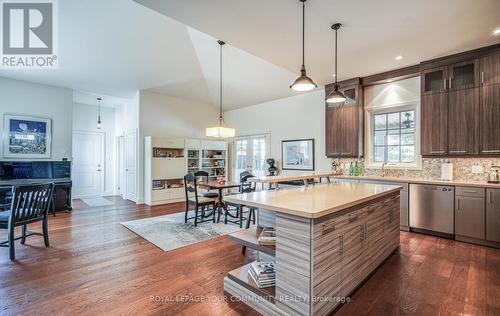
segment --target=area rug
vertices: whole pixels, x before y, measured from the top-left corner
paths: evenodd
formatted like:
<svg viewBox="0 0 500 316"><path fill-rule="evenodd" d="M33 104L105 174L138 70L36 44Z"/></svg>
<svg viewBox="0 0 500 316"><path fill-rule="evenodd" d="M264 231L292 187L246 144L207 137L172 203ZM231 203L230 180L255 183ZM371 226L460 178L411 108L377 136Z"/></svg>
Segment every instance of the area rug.
<svg viewBox="0 0 500 316"><path fill-rule="evenodd" d="M218 223L207 222L199 223L196 228L192 220L184 224L184 212L173 214L125 222L121 223L122 225L164 251L168 251L211 239L241 230L238 225L232 223L224 224L222 220ZM189 214L190 218L194 214Z"/></svg>
<svg viewBox="0 0 500 316"><path fill-rule="evenodd" d="M114 205L114 203L102 197L94 197L90 198L81 198L82 201L86 204L91 207L95 207L106 206Z"/></svg>

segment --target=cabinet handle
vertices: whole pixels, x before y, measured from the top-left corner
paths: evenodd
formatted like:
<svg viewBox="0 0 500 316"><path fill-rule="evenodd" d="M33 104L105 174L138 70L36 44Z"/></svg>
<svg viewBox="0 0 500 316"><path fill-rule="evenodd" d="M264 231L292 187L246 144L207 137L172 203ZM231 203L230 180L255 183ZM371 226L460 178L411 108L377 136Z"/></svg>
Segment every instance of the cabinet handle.
<svg viewBox="0 0 500 316"><path fill-rule="evenodd" d="M500 153L500 150L482 150L482 153Z"/></svg>
<svg viewBox="0 0 500 316"><path fill-rule="evenodd" d="M367 224L365 221L364 226L364 238L366 241L367 237Z"/></svg>
<svg viewBox="0 0 500 316"><path fill-rule="evenodd" d="M492 199L492 193L490 190L488 193L488 198L489 204L492 204L493 200Z"/></svg>
<svg viewBox="0 0 500 316"><path fill-rule="evenodd" d="M364 224L360 224L362 225L359 225L360 229L360 240L363 241L364 239Z"/></svg>
<svg viewBox="0 0 500 316"><path fill-rule="evenodd" d="M443 154L446 152L444 151L430 151L431 154Z"/></svg>
<svg viewBox="0 0 500 316"><path fill-rule="evenodd" d="M336 230L336 223L335 222L328 224L324 224L322 228L322 235L325 235L332 232Z"/></svg>
<svg viewBox="0 0 500 316"><path fill-rule="evenodd" d="M447 88L447 81L445 77L443 80L444 86L444 90L448 89Z"/></svg>
<svg viewBox="0 0 500 316"><path fill-rule="evenodd" d="M461 150L457 151L450 151L450 153L468 153L468 151L464 150Z"/></svg>
<svg viewBox="0 0 500 316"><path fill-rule="evenodd" d="M341 155L352 155L352 152L347 152L349 153L341 153Z"/></svg>
<svg viewBox="0 0 500 316"><path fill-rule="evenodd" d="M342 255L344 250L343 247L344 247L343 240L343 235L339 235L340 249L340 254Z"/></svg>
<svg viewBox="0 0 500 316"><path fill-rule="evenodd" d="M449 81L448 89L451 89L452 87L452 79L450 76Z"/></svg>
<svg viewBox="0 0 500 316"><path fill-rule="evenodd" d="M460 211L460 198L458 198L457 201L457 211Z"/></svg>
<svg viewBox="0 0 500 316"><path fill-rule="evenodd" d="M484 84L484 71L482 71L481 74L481 84Z"/></svg>

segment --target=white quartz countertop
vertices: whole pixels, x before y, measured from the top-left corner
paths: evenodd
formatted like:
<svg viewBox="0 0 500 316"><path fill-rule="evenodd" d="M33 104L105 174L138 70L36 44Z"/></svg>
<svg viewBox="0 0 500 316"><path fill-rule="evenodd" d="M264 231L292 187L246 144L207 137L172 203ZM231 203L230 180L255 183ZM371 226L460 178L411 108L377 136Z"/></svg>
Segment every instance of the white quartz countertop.
<svg viewBox="0 0 500 316"><path fill-rule="evenodd" d="M402 187L398 186L373 184L337 183L330 183L328 184L318 184L305 187L273 191L263 191L229 196L225 197L225 201L246 205L292 215L308 218L317 218L346 209L353 206L399 191Z"/></svg>
<svg viewBox="0 0 500 316"><path fill-rule="evenodd" d="M365 180L384 181L389 182L404 183L427 184L441 185L458 186L474 187L491 188L495 188L500 189L500 184L493 184L486 181L459 180L448 181L436 179L414 178L396 177L368 176L354 176L342 175L340 176L331 176L334 178L344 179Z"/></svg>
<svg viewBox="0 0 500 316"><path fill-rule="evenodd" d="M339 175L339 173L327 172L321 173L302 173L286 175L270 176L252 177L247 180L251 182L266 183L276 183L289 181L309 179L316 178L330 177Z"/></svg>

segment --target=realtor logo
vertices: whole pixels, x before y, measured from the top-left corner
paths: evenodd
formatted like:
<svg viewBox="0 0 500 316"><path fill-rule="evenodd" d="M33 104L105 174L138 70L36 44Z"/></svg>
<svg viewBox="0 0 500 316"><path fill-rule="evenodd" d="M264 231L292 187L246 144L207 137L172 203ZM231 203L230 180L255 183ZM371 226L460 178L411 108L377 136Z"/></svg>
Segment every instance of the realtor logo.
<svg viewBox="0 0 500 316"><path fill-rule="evenodd" d="M57 68L58 64L57 51L57 0L0 0L1 32L1 68L14 69L52 69Z"/></svg>

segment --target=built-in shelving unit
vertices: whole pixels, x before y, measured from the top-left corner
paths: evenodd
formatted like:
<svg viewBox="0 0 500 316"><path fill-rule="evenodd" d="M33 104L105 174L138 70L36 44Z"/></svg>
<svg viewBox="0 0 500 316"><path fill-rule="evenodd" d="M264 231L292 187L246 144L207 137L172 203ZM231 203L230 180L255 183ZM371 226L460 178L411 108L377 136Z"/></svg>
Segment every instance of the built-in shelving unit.
<svg viewBox="0 0 500 316"><path fill-rule="evenodd" d="M210 178L214 180L219 176L226 176L227 143L223 141L218 141L195 139L166 138L147 136L145 140L145 203L149 205L156 205L185 200L185 194L183 184L183 177L188 173L193 173L200 170L206 171L210 174Z"/></svg>

